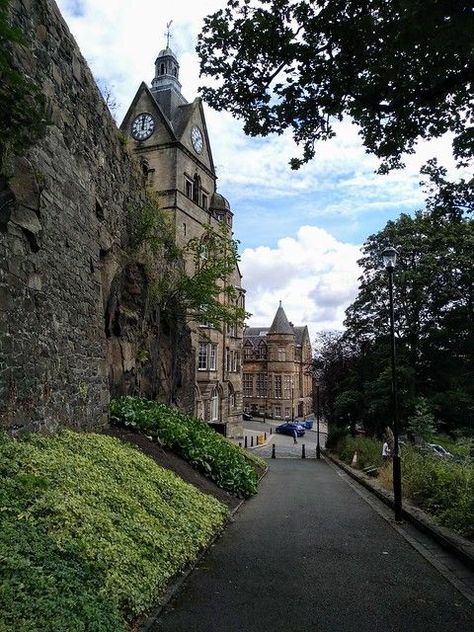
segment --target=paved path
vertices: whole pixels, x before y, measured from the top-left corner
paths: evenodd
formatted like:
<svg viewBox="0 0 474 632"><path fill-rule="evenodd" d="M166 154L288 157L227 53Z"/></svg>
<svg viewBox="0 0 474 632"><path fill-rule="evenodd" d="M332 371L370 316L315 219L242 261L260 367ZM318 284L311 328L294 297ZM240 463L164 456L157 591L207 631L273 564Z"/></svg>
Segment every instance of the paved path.
<svg viewBox="0 0 474 632"><path fill-rule="evenodd" d="M282 459L269 461L270 470L262 482L259 494L244 504L232 523L189 577L177 595L150 629L156 632L474 632L474 606L388 522L349 485L334 467L323 460Z"/></svg>

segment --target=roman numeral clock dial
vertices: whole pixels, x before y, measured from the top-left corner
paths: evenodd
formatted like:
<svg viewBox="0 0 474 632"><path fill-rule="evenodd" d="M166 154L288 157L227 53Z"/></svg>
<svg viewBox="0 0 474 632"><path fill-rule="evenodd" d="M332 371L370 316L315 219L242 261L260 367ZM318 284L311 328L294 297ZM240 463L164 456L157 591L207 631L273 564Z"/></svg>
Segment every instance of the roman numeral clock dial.
<svg viewBox="0 0 474 632"><path fill-rule="evenodd" d="M132 121L131 131L132 137L137 140L144 140L148 138L153 134L155 127L155 123L154 119L152 115L148 113L141 113Z"/></svg>

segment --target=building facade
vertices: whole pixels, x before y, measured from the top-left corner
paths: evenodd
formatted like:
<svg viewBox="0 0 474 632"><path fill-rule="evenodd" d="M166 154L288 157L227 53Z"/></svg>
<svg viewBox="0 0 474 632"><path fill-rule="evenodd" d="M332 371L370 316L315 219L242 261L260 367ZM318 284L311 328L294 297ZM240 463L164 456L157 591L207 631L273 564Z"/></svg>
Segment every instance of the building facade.
<svg viewBox="0 0 474 632"><path fill-rule="evenodd" d="M311 371L312 350L307 326L297 327L290 323L280 302L272 324L269 328L247 327L244 331L243 354L243 384L244 410L255 416L286 420L311 417L313 413L312 380Z"/></svg>
<svg viewBox="0 0 474 632"><path fill-rule="evenodd" d="M225 221L231 233L233 216L229 203L216 189L217 179L201 99L188 103L181 92L178 61L172 50L168 47L160 52L155 62L155 75L149 88L145 83L141 84L120 127L128 136L146 174L149 187L159 194L161 206L173 218L177 245L183 247L191 239L202 239L207 226L216 228ZM237 325L227 327L221 332L205 323L191 323L193 347L195 354L195 414L227 436L240 436L242 432L242 351L243 329ZM244 308L245 295L239 270L237 265L229 281L237 291L237 303ZM193 266L193 261L187 261L186 266Z"/></svg>

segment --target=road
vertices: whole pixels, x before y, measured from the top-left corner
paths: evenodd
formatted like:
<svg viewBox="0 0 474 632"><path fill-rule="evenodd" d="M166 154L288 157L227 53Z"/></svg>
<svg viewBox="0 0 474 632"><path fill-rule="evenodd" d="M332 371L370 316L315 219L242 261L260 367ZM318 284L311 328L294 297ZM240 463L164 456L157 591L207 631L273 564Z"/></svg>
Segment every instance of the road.
<svg viewBox="0 0 474 632"><path fill-rule="evenodd" d="M267 433L267 442L262 446L254 449L255 453L264 458L271 458L272 446L275 445L275 452L276 458L290 458L292 457L301 458L303 444L305 447L305 454L306 458L316 458L317 433L316 428L316 421L313 425L313 429L305 431L305 435L298 438L296 446L294 443L293 437L276 433L275 428L283 422L277 421L270 420L265 422L259 421L244 421L244 437L246 434L248 439L247 443L250 447L250 438L253 434L256 443L256 434ZM320 447L324 449L327 436L327 428L325 423L320 422Z"/></svg>
<svg viewBox="0 0 474 632"><path fill-rule="evenodd" d="M393 524L347 480L347 476L324 459L269 459L269 471L262 481L259 494L245 503L223 535L203 558L178 593L148 630L155 632L469 632L474 629L474 600L457 590L447 575L440 574L429 555L423 557ZM465 571L465 581L474 586L473 574Z"/></svg>

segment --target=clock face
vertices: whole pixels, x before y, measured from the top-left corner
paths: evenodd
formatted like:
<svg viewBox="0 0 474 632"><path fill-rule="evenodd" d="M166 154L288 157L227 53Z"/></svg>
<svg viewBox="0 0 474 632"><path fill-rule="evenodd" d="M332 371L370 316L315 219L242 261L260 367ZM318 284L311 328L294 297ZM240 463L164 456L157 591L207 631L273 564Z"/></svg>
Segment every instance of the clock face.
<svg viewBox="0 0 474 632"><path fill-rule="evenodd" d="M191 138L193 147L196 152L200 154L202 152L203 146L203 136L201 131L198 126L194 126L191 131Z"/></svg>
<svg viewBox="0 0 474 632"><path fill-rule="evenodd" d="M132 123L131 132L133 137L137 140L145 140L151 136L155 128L155 123L154 119L152 115L148 113L141 113L136 117Z"/></svg>

